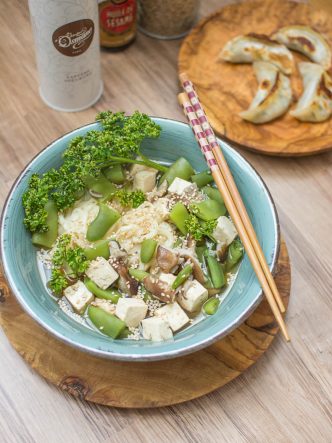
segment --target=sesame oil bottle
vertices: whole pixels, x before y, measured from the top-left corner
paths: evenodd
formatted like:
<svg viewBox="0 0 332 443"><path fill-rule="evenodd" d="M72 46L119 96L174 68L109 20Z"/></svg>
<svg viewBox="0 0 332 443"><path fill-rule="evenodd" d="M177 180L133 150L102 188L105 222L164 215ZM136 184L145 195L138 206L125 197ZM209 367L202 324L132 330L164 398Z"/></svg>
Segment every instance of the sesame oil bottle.
<svg viewBox="0 0 332 443"><path fill-rule="evenodd" d="M137 7L136 0L99 0L99 12L100 34L100 42L102 46L109 48L118 49L126 47L134 41L136 34L136 29Z"/></svg>

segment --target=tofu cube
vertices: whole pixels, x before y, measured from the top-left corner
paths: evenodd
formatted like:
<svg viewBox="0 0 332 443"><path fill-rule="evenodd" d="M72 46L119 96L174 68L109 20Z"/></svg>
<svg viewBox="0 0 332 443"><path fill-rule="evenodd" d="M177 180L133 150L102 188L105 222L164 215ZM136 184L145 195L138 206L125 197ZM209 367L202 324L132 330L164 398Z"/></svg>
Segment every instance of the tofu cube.
<svg viewBox="0 0 332 443"><path fill-rule="evenodd" d="M133 180L133 189L137 189L141 190L146 193L146 192L150 192L155 188L157 171L156 170L150 171L144 170L136 173Z"/></svg>
<svg viewBox="0 0 332 443"><path fill-rule="evenodd" d="M173 193L180 195L191 190L196 188L196 184L190 182L182 179L178 177L176 177L171 184L168 189L168 192Z"/></svg>
<svg viewBox="0 0 332 443"><path fill-rule="evenodd" d="M169 325L166 321L161 318L157 317L151 317L142 321L143 335L145 339L154 341L158 342L171 339L173 336L172 331Z"/></svg>
<svg viewBox="0 0 332 443"><path fill-rule="evenodd" d="M118 274L105 258L99 257L95 260L91 261L89 268L86 271L86 275L95 283L102 289L106 289L117 280L119 276Z"/></svg>
<svg viewBox="0 0 332 443"><path fill-rule="evenodd" d="M120 298L116 306L115 315L119 318L125 322L128 327L137 327L141 321L145 318L148 308L144 301L140 299L132 298Z"/></svg>
<svg viewBox="0 0 332 443"><path fill-rule="evenodd" d="M203 286L196 280L192 280L187 282L184 286L183 292L180 292L178 299L179 304L188 312L194 312L198 310L203 303L207 300L208 296L208 290Z"/></svg>
<svg viewBox="0 0 332 443"><path fill-rule="evenodd" d="M87 306L94 300L94 296L86 287L82 281L78 281L77 283L68 287L64 290L64 294L66 298L73 308L78 314L83 314Z"/></svg>
<svg viewBox="0 0 332 443"><path fill-rule="evenodd" d="M189 322L189 318L182 308L181 308L177 302L175 302L166 305L156 310L154 315L161 318L166 321L170 325L171 329L175 332L180 329Z"/></svg>
<svg viewBox="0 0 332 443"><path fill-rule="evenodd" d="M172 285L176 278L176 276L170 273L161 273L159 276L159 280L160 280L165 283L169 286L173 286Z"/></svg>
<svg viewBox="0 0 332 443"><path fill-rule="evenodd" d="M213 232L213 236L217 241L219 243L223 244L227 246L232 243L232 241L236 238L237 234L236 228L235 227L233 223L228 217L224 216L220 216L217 220L217 224Z"/></svg>

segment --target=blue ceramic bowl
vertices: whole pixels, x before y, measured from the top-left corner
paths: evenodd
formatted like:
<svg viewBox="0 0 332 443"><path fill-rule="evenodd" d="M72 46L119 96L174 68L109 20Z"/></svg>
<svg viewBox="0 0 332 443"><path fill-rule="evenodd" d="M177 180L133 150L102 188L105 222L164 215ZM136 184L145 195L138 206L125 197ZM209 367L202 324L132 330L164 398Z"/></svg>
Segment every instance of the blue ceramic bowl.
<svg viewBox="0 0 332 443"><path fill-rule="evenodd" d="M58 168L61 164L61 155L70 140L75 136L82 135L92 129L98 129L99 125L94 123L75 130L56 140L34 158L17 179L9 195L3 211L1 227L1 250L4 272L13 293L29 315L52 334L66 343L87 352L112 359L132 361L160 360L183 355L203 348L228 334L249 316L262 297L261 289L247 256L243 259L236 279L227 297L216 314L175 335L174 340L158 343L147 341L113 340L74 321L61 310L57 304L48 294L41 279L37 268L36 249L32 244L30 235L23 225L22 195L27 187L29 178L32 173L43 173L53 167ZM278 257L280 237L277 213L271 197L263 181L247 161L225 142L219 141L235 179L248 211L270 267L273 272ZM163 162L174 162L180 155L188 158L195 169L199 171L206 169L206 165L189 126L181 122L159 118L153 118L162 128L162 133L159 139L145 141L142 152L155 160Z"/></svg>

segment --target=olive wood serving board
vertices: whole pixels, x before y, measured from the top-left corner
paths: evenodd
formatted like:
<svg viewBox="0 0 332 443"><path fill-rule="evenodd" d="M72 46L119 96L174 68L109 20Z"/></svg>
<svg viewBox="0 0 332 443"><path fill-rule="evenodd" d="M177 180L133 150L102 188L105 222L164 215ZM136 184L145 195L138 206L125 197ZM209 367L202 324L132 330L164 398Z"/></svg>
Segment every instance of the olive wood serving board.
<svg viewBox="0 0 332 443"><path fill-rule="evenodd" d="M238 328L232 332L228 336L205 349L183 357L157 362L121 362L96 357L77 350L59 341L42 328L24 312L12 294L2 274L0 272L0 324L12 345L30 366L50 382L78 398L113 407L136 408L158 407L180 403L197 398L221 387L241 374L258 360L270 346L279 330L266 301L262 301L252 315ZM289 301L291 281L290 263L286 245L282 242L277 268L276 282L286 307Z"/></svg>
<svg viewBox="0 0 332 443"><path fill-rule="evenodd" d="M312 27L323 35L332 47L332 15L325 11L316 9L306 4L283 0L266 0L264 1L251 1L225 6L201 21L197 25L185 39L180 50L178 63L179 73L186 72L195 85L201 101L204 106L210 121L216 132L222 137L240 146L262 154L284 156L304 156L323 152L332 148L332 119L319 123L300 122L287 113L273 122L257 125L242 120L239 116L239 112L248 108L257 90L257 82L251 64L234 64L218 61L218 54L228 41L238 35L251 33L272 35L278 28L288 25L306 25ZM291 77L294 102L300 97L302 90L302 82L296 66L296 71ZM310 59L292 51L296 62Z"/></svg>

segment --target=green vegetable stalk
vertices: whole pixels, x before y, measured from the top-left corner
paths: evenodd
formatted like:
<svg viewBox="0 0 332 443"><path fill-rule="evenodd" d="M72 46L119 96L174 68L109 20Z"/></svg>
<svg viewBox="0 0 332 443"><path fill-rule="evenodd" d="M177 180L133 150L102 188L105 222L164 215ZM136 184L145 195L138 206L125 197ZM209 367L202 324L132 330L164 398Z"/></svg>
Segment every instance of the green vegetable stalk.
<svg viewBox="0 0 332 443"><path fill-rule="evenodd" d="M93 192L101 195L104 199L108 199L109 198L115 193L117 189L115 185L108 180L107 178L102 175L101 175L97 177L86 177L84 178L84 182L89 190L93 191Z"/></svg>
<svg viewBox="0 0 332 443"><path fill-rule="evenodd" d="M107 232L114 223L120 218L120 214L115 210L111 208L104 204L101 204L97 217L92 221L88 227L86 236L87 240L93 242L102 238Z"/></svg>
<svg viewBox="0 0 332 443"><path fill-rule="evenodd" d="M195 215L203 220L207 221L214 220L221 216L225 215L227 211L224 205L217 201L212 199L208 199L201 202L196 203L191 205L190 209Z"/></svg>
<svg viewBox="0 0 332 443"><path fill-rule="evenodd" d="M189 213L184 204L180 202L179 202L175 204L170 212L170 220L173 222L183 235L186 235L188 231L186 225L186 221L189 217Z"/></svg>
<svg viewBox="0 0 332 443"><path fill-rule="evenodd" d="M189 264L190 265L186 265L179 273L174 281L172 285L172 289L176 289L187 280L192 273L193 271L193 266Z"/></svg>
<svg viewBox="0 0 332 443"><path fill-rule="evenodd" d="M231 270L241 259L243 255L244 251L244 249L240 239L236 238L231 244L228 249L227 257L226 262L226 270L227 272Z"/></svg>
<svg viewBox="0 0 332 443"><path fill-rule="evenodd" d="M90 305L88 309L88 316L91 321L96 327L99 331L106 335L111 337L111 338L115 339L120 336L120 335L126 328L126 324L121 320L112 314L108 313L102 309L98 307Z"/></svg>
<svg viewBox="0 0 332 443"><path fill-rule="evenodd" d="M109 258L110 254L109 243L109 239L105 240L96 241L93 246L93 247L84 249L84 255L88 258L86 259L92 260L96 259L98 257L102 257L106 259L106 260Z"/></svg>
<svg viewBox="0 0 332 443"><path fill-rule="evenodd" d="M142 282L143 282L144 278L148 276L149 274L149 273L143 270L133 268L129 268L128 273L129 271L129 275L136 279L137 281Z"/></svg>
<svg viewBox="0 0 332 443"><path fill-rule="evenodd" d="M84 282L84 283L88 290L93 293L96 297L103 299L109 300L113 303L116 304L121 296L122 296L119 292L113 289L104 290L100 288L91 280L85 277Z"/></svg>
<svg viewBox="0 0 332 443"><path fill-rule="evenodd" d="M216 313L220 304L220 300L217 298L211 298L204 303L203 308L203 312L208 315L212 315Z"/></svg>
<svg viewBox="0 0 332 443"><path fill-rule="evenodd" d="M207 255L206 258L207 265L209 272L213 285L214 288L218 288L218 289L224 286L226 282L224 274L221 265L217 260L216 258L210 255Z"/></svg>
<svg viewBox="0 0 332 443"><path fill-rule="evenodd" d="M32 236L32 243L36 246L48 248L52 247L57 237L58 233L58 216L57 209L55 203L50 199L46 204L44 209L45 209L47 215L46 220L47 232L34 232Z"/></svg>
<svg viewBox="0 0 332 443"><path fill-rule="evenodd" d="M144 263L149 263L150 261L153 257L157 246L157 242L155 240L151 239L147 239L142 242L140 254L140 258L143 264Z"/></svg>
<svg viewBox="0 0 332 443"><path fill-rule="evenodd" d="M210 199L218 201L220 204L224 205L224 201L222 196L219 190L216 188L209 186L205 186L202 188L202 192L206 194Z"/></svg>
<svg viewBox="0 0 332 443"><path fill-rule="evenodd" d="M106 168L103 172L106 178L111 182L120 185L118 184L123 184L125 181L125 174L123 168L121 164L116 164L116 165Z"/></svg>
<svg viewBox="0 0 332 443"><path fill-rule="evenodd" d="M199 188L201 188L214 181L210 170L206 170L191 176L191 178L192 182L196 183Z"/></svg>
<svg viewBox="0 0 332 443"><path fill-rule="evenodd" d="M195 172L190 163L185 158L181 157L173 163L168 169L166 173L162 176L161 182L162 182L166 179L169 185L171 184L176 177L181 178L185 180L189 180L194 173Z"/></svg>

